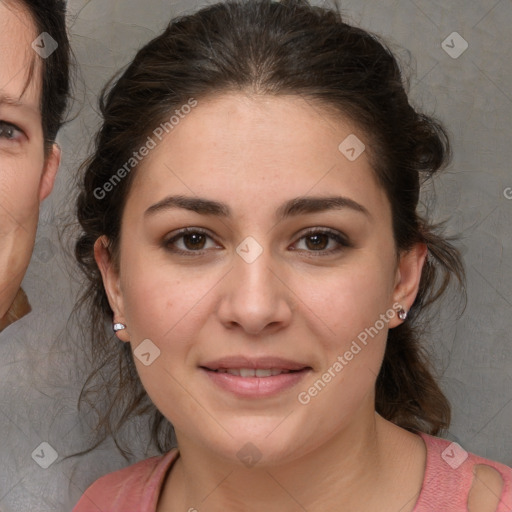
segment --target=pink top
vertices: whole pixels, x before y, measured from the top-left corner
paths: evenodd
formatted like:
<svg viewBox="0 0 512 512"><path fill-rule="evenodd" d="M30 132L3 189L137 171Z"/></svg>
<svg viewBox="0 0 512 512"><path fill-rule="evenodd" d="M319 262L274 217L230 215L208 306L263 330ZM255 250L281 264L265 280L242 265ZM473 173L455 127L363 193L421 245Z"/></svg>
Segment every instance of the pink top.
<svg viewBox="0 0 512 512"><path fill-rule="evenodd" d="M501 500L496 512L512 512L512 469L502 464L465 452L459 445L446 440L419 433L427 447L427 459L424 479L421 491L413 512L437 512L441 511L466 512L468 495L473 482L473 467L477 464L484 464L492 467L501 473L504 482ZM173 449L164 456L154 457L102 477L88 488L72 512L155 512L164 481L179 453L177 449Z"/></svg>

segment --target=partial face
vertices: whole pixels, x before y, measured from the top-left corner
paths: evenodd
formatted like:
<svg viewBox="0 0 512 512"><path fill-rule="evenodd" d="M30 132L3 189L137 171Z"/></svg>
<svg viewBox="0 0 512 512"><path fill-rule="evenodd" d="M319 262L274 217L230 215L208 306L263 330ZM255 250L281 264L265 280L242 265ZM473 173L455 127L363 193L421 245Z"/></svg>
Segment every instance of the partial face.
<svg viewBox="0 0 512 512"><path fill-rule="evenodd" d="M398 264L393 239L390 206L384 191L378 186L365 151L354 162L346 158L337 147L352 133L364 142L366 135L346 120L332 120L300 98L229 96L202 101L146 158L137 172L124 212L120 245L119 273L110 265L102 243L96 243L96 254L117 320L128 325L121 335L143 358L135 359L142 382L154 403L176 428L177 436L237 461L237 452L249 441L263 454L260 464L296 459L355 423L366 422L374 413L374 386L384 353L387 329L398 325L396 302L410 307L420 262Z"/></svg>
<svg viewBox="0 0 512 512"><path fill-rule="evenodd" d="M57 147L45 160L40 103L42 82L39 57L35 57L35 70L26 88L29 70L35 54L30 45L37 35L34 25L29 15L19 7L19 2L0 2L0 318L6 313L14 298L27 268L34 242L40 201L51 191L59 158Z"/></svg>

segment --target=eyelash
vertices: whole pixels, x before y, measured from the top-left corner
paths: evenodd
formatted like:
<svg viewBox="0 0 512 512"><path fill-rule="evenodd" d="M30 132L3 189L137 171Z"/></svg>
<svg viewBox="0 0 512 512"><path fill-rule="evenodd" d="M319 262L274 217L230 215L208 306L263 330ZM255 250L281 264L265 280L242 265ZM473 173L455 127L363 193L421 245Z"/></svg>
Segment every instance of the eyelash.
<svg viewBox="0 0 512 512"><path fill-rule="evenodd" d="M10 131L8 130L13 130L19 134L21 135L23 134L22 130L15 125L11 123L0 120L0 139L4 139L8 141L15 141L16 137L17 136L7 137L5 132Z"/></svg>
<svg viewBox="0 0 512 512"><path fill-rule="evenodd" d="M332 240L336 241L339 245L336 249L326 250L297 250L299 251L313 253L315 257L334 254L346 248L352 247L352 245L345 236L341 235L339 232L326 228L310 228L297 240L300 241L314 235L326 235ZM209 250L184 250L172 248L172 244L181 239L186 235L195 234L203 235L211 239L213 238L204 230L200 228L186 228L181 230L175 235L169 239L165 240L163 244L165 249L176 254L188 256L198 256L202 255Z"/></svg>

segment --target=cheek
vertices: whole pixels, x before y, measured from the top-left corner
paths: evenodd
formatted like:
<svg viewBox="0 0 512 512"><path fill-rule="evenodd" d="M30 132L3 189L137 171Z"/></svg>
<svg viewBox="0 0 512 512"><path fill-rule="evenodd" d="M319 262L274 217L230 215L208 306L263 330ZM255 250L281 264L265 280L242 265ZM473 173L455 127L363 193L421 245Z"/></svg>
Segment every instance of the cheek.
<svg viewBox="0 0 512 512"><path fill-rule="evenodd" d="M44 163L42 158L28 157L14 161L0 154L0 201L2 205L0 212L3 229L6 225L18 224L32 226L37 218L39 209L39 203L38 194L42 170Z"/></svg>
<svg viewBox="0 0 512 512"><path fill-rule="evenodd" d="M163 264L151 258L136 254L136 247L133 248L132 256L125 257L121 263L122 275L121 284L126 320L128 324L132 343L137 343L147 338L151 339L156 345L166 350L176 350L176 340L179 340L179 346L187 345L188 340L192 341L204 319L204 309L207 305L206 295L215 285L217 275L205 270L189 269L182 269ZM127 246L124 254L130 254L130 250Z"/></svg>
<svg viewBox="0 0 512 512"><path fill-rule="evenodd" d="M39 202L37 196L39 180L36 174L21 166L8 165L4 157L0 153L0 294L0 318L4 314L12 301L19 287L29 263L34 243L39 212Z"/></svg>
<svg viewBox="0 0 512 512"><path fill-rule="evenodd" d="M333 350L342 350L362 332L376 323L379 319L381 314L385 314L390 307L389 303L392 292L392 264L375 259L369 264L365 258L361 258L359 262L347 265L327 272L323 276L298 277L294 289L303 290L300 296L300 302L306 306L303 310L303 314L310 318L311 325L317 332L318 339L322 340L329 353Z"/></svg>
<svg viewBox="0 0 512 512"><path fill-rule="evenodd" d="M126 321L138 374L144 388L157 408L176 425L189 425L189 421L205 423L204 410L194 408L195 401L191 401L188 360L195 344L201 335L201 328L204 323L206 302L201 300L212 286L202 278L188 276L167 267L128 257L121 263L124 276L121 283ZM143 352L137 349L143 341L148 339L152 342L143 346L149 347L151 361L149 365L136 355Z"/></svg>
<svg viewBox="0 0 512 512"><path fill-rule="evenodd" d="M375 384L385 352L389 318L397 313L389 306L389 301L391 289L390 282L384 275L385 268L382 264L360 270L354 266L350 272L344 272L331 276L326 286L310 296L308 305L315 314L310 314L311 321L310 329L317 329L316 336L322 346L319 351L324 353L322 366L312 379L302 386L297 397L299 408L308 419L321 418L322 428L334 432L352 417L359 408L372 403L374 394ZM326 418L326 411L330 412Z"/></svg>

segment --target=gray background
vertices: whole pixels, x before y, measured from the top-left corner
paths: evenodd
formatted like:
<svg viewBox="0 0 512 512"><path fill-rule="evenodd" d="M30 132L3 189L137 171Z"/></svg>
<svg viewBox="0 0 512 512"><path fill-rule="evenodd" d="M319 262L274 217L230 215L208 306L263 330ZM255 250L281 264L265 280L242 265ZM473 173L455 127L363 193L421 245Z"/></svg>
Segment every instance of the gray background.
<svg viewBox="0 0 512 512"><path fill-rule="evenodd" d="M512 152L510 120L512 113L512 38L512 2L508 0L370 0L344 0L341 4L348 20L383 36L405 60L411 53L411 97L416 105L441 119L451 132L455 158L448 171L434 186L438 198L435 219L449 219L447 233L462 235L461 244L468 272L468 306L460 320L456 318L453 300L446 300L432 334L432 349L443 387L452 402L454 418L448 437L457 441L467 450L512 466L512 235L512 199L506 199L504 191L512 185ZM75 111L77 116L58 137L65 157L52 198L43 205L35 253L23 285L33 306L33 313L0 334L0 509L4 511L69 511L89 484L103 474L128 464L110 443L79 459L64 459L65 455L86 447L87 422L79 419L75 408L84 373L73 346L77 341L77 326L67 321L77 288L74 271L59 242L57 225L61 227L72 207L73 181L99 121L95 112L97 91L115 71L130 61L136 49L160 32L172 15L194 10L201 4L193 1L129 0L69 0L69 28L78 63ZM60 456L48 469L41 469L30 455L43 442L48 442ZM451 58L440 45L455 30L470 44L458 59ZM127 434L136 458L146 457L144 434L134 429Z"/></svg>

